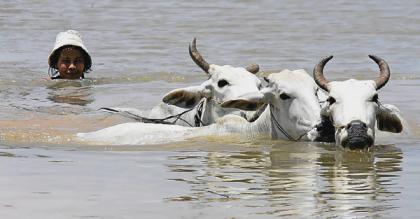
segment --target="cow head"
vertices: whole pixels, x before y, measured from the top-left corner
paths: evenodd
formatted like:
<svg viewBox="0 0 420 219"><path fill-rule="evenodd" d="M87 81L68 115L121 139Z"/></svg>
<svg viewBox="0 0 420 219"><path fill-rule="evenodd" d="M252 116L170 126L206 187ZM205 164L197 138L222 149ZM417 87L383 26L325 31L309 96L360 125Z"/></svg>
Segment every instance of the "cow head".
<svg viewBox="0 0 420 219"><path fill-rule="evenodd" d="M254 92L258 91L261 85L261 82L255 74L259 71L259 66L255 64L249 66L245 68L239 67L234 67L227 65L221 66L207 63L198 51L196 47L196 39L194 39L189 47L189 52L192 59L210 78L198 86L193 86L174 90L170 92L163 97L163 102L185 108L189 108L193 107L203 98L211 99L217 103L221 103L233 99L250 92Z"/></svg>
<svg viewBox="0 0 420 219"><path fill-rule="evenodd" d="M399 116L398 110L394 106L380 104L377 91L385 85L390 77L390 71L387 63L382 59L376 56L370 55L369 57L379 65L380 73L376 79L372 80L356 80L352 79L344 81L334 81L330 82L323 76L323 69L325 65L332 57L332 55L321 60L314 69L314 78L319 87L328 92L328 96L326 105L322 110L322 114L328 116L335 127L335 139L337 144L344 147L355 148L365 148L373 145L375 136L375 122L380 130L398 133L402 131L402 122Z"/></svg>
<svg viewBox="0 0 420 219"><path fill-rule="evenodd" d="M242 109L252 109L268 103L270 110L270 116L272 131L272 137L277 139L286 137L291 140L301 140L299 139L314 140L307 135L309 131L314 129L321 121L320 110L321 110L317 96L317 87L313 79L303 70L284 70L278 73L271 73L266 80L268 83L267 87L263 88L260 92L249 94L238 99L226 102L221 105L224 107L232 107Z"/></svg>

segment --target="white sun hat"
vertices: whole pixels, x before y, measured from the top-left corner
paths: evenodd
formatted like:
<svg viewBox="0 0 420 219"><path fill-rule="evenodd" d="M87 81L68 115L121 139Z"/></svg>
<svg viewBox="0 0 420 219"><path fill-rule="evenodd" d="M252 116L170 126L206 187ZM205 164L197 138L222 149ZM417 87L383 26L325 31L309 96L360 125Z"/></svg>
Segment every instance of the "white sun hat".
<svg viewBox="0 0 420 219"><path fill-rule="evenodd" d="M68 31L58 33L56 39L54 47L50 54L49 58L48 59L49 66L52 68L56 68L56 66L52 66L57 63L52 63L52 59L57 51L58 50L64 46L75 46L80 48L84 51L85 55L85 69L90 69L92 62L91 58L87 49L84 45L82 39L82 38L79 32L75 30L66 30Z"/></svg>

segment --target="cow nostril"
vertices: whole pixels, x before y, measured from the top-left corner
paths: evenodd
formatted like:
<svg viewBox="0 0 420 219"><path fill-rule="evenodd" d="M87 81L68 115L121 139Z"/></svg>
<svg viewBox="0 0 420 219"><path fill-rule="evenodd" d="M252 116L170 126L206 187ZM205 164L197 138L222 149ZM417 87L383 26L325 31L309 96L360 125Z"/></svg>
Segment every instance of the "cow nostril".
<svg viewBox="0 0 420 219"><path fill-rule="evenodd" d="M353 121L348 124L347 123L346 129L351 129L352 127L357 128L367 129L367 124L359 120L355 120Z"/></svg>

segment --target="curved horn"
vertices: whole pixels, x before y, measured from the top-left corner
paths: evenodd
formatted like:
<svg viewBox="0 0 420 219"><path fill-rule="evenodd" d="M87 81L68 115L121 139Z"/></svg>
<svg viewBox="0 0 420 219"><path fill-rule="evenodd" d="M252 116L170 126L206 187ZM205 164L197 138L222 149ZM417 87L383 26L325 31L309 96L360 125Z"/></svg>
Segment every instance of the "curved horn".
<svg viewBox="0 0 420 219"><path fill-rule="evenodd" d="M201 68L207 73L208 73L209 67L209 65L204 59L198 51L196 47L196 38L194 38L192 42L192 46L190 43L189 48L189 53L193 61Z"/></svg>
<svg viewBox="0 0 420 219"><path fill-rule="evenodd" d="M332 55L322 59L315 67L313 71L313 75L314 79L318 86L325 90L325 91L329 91L328 85L329 81L324 77L323 73L323 69L326 63L334 57Z"/></svg>
<svg viewBox="0 0 420 219"><path fill-rule="evenodd" d="M248 65L246 68L246 70L254 74L258 73L259 71L259 65L257 64L250 64L252 65Z"/></svg>
<svg viewBox="0 0 420 219"><path fill-rule="evenodd" d="M377 63L379 67L380 71L380 72L379 76L375 79L374 80L376 84L376 90L378 90L384 86L388 81L390 77L390 70L388 65L385 60L384 60L381 58L374 55L369 55L369 57Z"/></svg>

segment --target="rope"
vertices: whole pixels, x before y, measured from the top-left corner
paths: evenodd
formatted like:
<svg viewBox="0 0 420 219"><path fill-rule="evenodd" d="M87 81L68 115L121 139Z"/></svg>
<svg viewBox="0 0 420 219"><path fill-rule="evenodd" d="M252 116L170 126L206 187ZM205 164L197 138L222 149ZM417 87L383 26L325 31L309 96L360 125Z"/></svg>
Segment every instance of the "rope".
<svg viewBox="0 0 420 219"><path fill-rule="evenodd" d="M286 131L280 124L274 116L273 113L273 108L270 104L270 113L271 117L270 115L272 122L273 120L275 125L289 140L294 141L298 141L305 135L310 131L304 133L301 135L296 139L294 138L286 132Z"/></svg>
<svg viewBox="0 0 420 219"><path fill-rule="evenodd" d="M202 100L196 107L186 110L178 114L159 119L149 118L141 116L128 112L124 112L124 114L128 115L128 117L133 119L139 122L147 123L162 124L166 124L173 125L179 120L184 122L191 127L199 127L200 125L205 126L204 122L201 119L203 106L204 104L204 100ZM197 108L197 112L194 116L195 124L193 125L181 117L183 115ZM105 108L100 108L100 110L108 110L108 111L121 113L122 112L111 108L109 108L103 107ZM166 120L174 119L172 118L175 118L175 120L170 122Z"/></svg>

